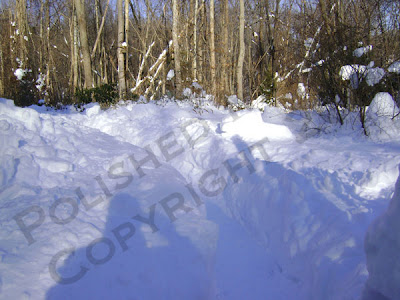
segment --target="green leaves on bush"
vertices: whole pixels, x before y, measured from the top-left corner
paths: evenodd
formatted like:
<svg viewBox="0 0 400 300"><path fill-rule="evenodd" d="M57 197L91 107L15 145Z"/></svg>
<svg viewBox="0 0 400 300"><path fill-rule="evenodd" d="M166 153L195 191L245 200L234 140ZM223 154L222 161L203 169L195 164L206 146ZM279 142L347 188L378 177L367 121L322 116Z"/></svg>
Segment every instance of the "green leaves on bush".
<svg viewBox="0 0 400 300"><path fill-rule="evenodd" d="M87 88L77 89L75 93L75 101L77 106L79 107L82 105L87 104L93 102L97 102L103 106L107 107L117 102L118 100L118 92L116 84L104 84L97 87L91 88Z"/></svg>

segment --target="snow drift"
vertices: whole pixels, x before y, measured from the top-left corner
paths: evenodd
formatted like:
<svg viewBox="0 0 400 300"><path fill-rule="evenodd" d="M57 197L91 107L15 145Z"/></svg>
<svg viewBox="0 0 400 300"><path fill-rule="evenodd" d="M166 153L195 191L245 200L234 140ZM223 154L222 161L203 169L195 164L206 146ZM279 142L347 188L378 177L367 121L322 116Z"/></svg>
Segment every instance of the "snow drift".
<svg viewBox="0 0 400 300"><path fill-rule="evenodd" d="M365 250L367 258L367 266L369 274L364 293L363 300L371 300L400 299L400 208L400 175L396 184L394 194L388 208L384 214L375 220L369 228L365 238Z"/></svg>
<svg viewBox="0 0 400 300"><path fill-rule="evenodd" d="M43 107L19 108L12 101L1 99L0 104L0 299L88 299L110 298L129 299L246 299L359 299L368 275L363 250L363 238L368 226L384 209L398 174L400 143L391 133L389 141L372 142L347 128L324 134L308 134L307 129L321 122L314 113L295 112L287 113L280 109L265 107L264 111L246 110L235 113L213 107L198 114L188 103L139 104L128 102L104 111L96 104L90 104L83 113L70 108L62 111L47 110Z"/></svg>

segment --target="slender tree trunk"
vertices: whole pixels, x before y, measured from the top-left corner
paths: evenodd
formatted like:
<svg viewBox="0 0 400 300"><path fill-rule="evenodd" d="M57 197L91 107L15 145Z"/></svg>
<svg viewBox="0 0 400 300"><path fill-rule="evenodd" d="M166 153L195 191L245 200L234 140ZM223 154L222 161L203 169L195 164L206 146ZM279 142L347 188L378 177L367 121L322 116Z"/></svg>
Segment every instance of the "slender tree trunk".
<svg viewBox="0 0 400 300"><path fill-rule="evenodd" d="M214 19L215 9L214 0L210 0L210 64L211 74L212 90L212 94L215 98L215 102L218 103L217 94L216 72L216 68L215 47L215 17Z"/></svg>
<svg viewBox="0 0 400 300"><path fill-rule="evenodd" d="M275 82L276 64L276 55L275 57L276 51L275 46L276 34L278 31L278 27L279 21L278 23L279 18L279 14L280 0L276 0L275 14L274 23L273 41L271 51L271 65L272 81L273 79L272 86L273 92L272 94L274 98L275 105L277 105L276 96L277 92L277 88Z"/></svg>
<svg viewBox="0 0 400 300"><path fill-rule="evenodd" d="M27 37L27 25L26 4L26 0L16 0L16 15L18 30L18 43L19 67L23 69L27 68L27 49L26 45Z"/></svg>
<svg viewBox="0 0 400 300"><path fill-rule="evenodd" d="M173 0L173 29L172 33L173 37L174 55L175 71L175 77L176 95L178 98L180 97L182 92L181 79L181 72L180 57L179 36L179 13L178 0Z"/></svg>
<svg viewBox="0 0 400 300"><path fill-rule="evenodd" d="M330 20L328 17L327 7L326 2L325 0L319 0L319 4L322 16L322 18L325 24L327 33L330 36L332 33L332 29Z"/></svg>
<svg viewBox="0 0 400 300"><path fill-rule="evenodd" d="M46 103L50 103L50 95L53 95L52 90L52 88L50 78L50 70L51 66L50 51L50 9L49 0L45 0L45 25L46 29L45 48L45 52L46 74L46 86L45 101Z"/></svg>
<svg viewBox="0 0 400 300"><path fill-rule="evenodd" d="M204 61L205 53L205 44L207 35L206 22L206 9L205 0L200 0L202 1L202 5L200 10L201 20L199 31L200 34L198 44L198 64L197 75L198 79L201 84L205 84L207 77L204 70L205 60Z"/></svg>
<svg viewBox="0 0 400 300"><path fill-rule="evenodd" d="M239 2L240 6L239 27L239 53L238 57L237 74L237 95L239 99L244 100L243 93L243 68L245 52L244 31L244 0L240 0Z"/></svg>
<svg viewBox="0 0 400 300"><path fill-rule="evenodd" d="M0 96L4 96L4 60L2 46L0 43Z"/></svg>
<svg viewBox="0 0 400 300"><path fill-rule="evenodd" d="M222 97L224 97L226 93L227 93L229 89L228 76L228 72L227 68L228 68L229 45L228 43L229 39L228 33L229 11L229 1L227 0L223 0L223 16L222 39L222 48L223 52L221 64L221 75L222 93Z"/></svg>
<svg viewBox="0 0 400 300"><path fill-rule="evenodd" d="M196 82L197 82L197 57L198 53L197 42L197 22L198 14L199 0L193 0L195 1L194 16L193 36L193 52L192 63L193 81Z"/></svg>
<svg viewBox="0 0 400 300"><path fill-rule="evenodd" d="M42 73L44 69L43 55L45 47L44 34L44 11L45 3L42 2L40 7L39 16L40 23L39 30L40 43L41 47L41 51L39 51L39 59L40 73Z"/></svg>
<svg viewBox="0 0 400 300"><path fill-rule="evenodd" d="M124 18L124 9L123 5L122 0L117 0L118 20L118 48L117 52L118 60L118 73L119 91L119 95L120 99L125 99L126 97L126 82L125 63L124 54L123 52L125 48L124 45L124 32L125 34L124 25L125 25Z"/></svg>
<svg viewBox="0 0 400 300"><path fill-rule="evenodd" d="M16 54L15 52L18 46L17 47L17 43L15 35L15 29L16 31L15 25L15 21L14 16L11 9L9 11L9 23L11 24L9 34L10 38L9 49L10 58L9 60L11 63L12 69L14 69L18 67L16 64Z"/></svg>
<svg viewBox="0 0 400 300"><path fill-rule="evenodd" d="M126 91L128 91L129 87L129 81L126 75L129 70L129 63L128 65L129 59L129 1L131 0L126 0L124 1L125 5L125 11L124 15L125 27L125 54L124 52L125 58L125 75Z"/></svg>
<svg viewBox="0 0 400 300"><path fill-rule="evenodd" d="M70 33L69 31L70 37L70 75L69 82L70 94L73 95L75 91L75 88L73 87L74 65L74 42L73 34L74 30L73 25L73 7L71 16L69 20L69 25Z"/></svg>
<svg viewBox="0 0 400 300"><path fill-rule="evenodd" d="M73 91L75 92L76 89L79 85L79 51L78 46L79 36L77 20L75 13L73 13L73 21L72 19L73 25L72 23L73 29L73 79Z"/></svg>
<svg viewBox="0 0 400 300"><path fill-rule="evenodd" d="M93 65L92 67L98 72L94 72L95 76L94 77L94 81L97 87L101 84L101 74L99 77L99 73L101 73L101 65L100 67L101 60L99 56L98 55L99 51L97 51L97 47L96 43L98 42L96 38L95 44L96 50L91 52L91 59L93 59ZM99 0L95 0L95 20L96 30L97 36L99 36L100 28L100 2Z"/></svg>
<svg viewBox="0 0 400 300"><path fill-rule="evenodd" d="M166 14L167 6L165 5L164 4L162 18L163 18L163 22L165 33L165 39L164 43L165 43L168 50L169 50L169 46L167 26L167 19ZM165 95L166 93L166 86L167 68L167 63L163 64L162 75L163 79L162 88L162 94ZM167 51L166 57L166 61L168 61L169 55L169 51Z"/></svg>
<svg viewBox="0 0 400 300"><path fill-rule="evenodd" d="M89 49L87 31L86 17L85 10L84 6L82 2L84 0L74 0L78 22L80 37L81 47L83 59L83 66L84 70L85 84L84 84L86 88L90 88L93 86L92 73L91 59Z"/></svg>

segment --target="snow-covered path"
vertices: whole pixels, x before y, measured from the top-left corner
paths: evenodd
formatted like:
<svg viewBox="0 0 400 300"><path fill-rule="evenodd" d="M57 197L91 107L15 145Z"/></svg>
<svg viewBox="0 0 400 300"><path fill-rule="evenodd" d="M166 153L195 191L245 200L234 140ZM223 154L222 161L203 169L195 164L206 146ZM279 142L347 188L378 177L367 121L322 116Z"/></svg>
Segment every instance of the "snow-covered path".
<svg viewBox="0 0 400 300"><path fill-rule="evenodd" d="M179 107L171 103L164 107L152 104L130 104L103 112L95 105L83 112L47 112L37 108L16 108L10 100L0 100L0 299L338 299L358 299L367 276L363 246L364 237L368 224L386 208L398 174L400 141L375 143L365 138L342 134L336 134L307 137L303 130L304 120L294 113L288 114L272 109L263 114L257 111L246 111L233 114L223 111L196 113L188 106Z"/></svg>

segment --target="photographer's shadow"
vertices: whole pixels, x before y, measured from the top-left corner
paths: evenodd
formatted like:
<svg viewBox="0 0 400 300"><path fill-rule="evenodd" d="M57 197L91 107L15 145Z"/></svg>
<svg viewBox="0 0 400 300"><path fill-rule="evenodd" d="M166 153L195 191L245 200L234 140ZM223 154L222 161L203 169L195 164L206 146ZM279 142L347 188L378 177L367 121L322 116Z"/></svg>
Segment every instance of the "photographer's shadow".
<svg viewBox="0 0 400 300"><path fill-rule="evenodd" d="M159 230L154 233L150 226L132 219L136 214L149 217L148 209L141 210L138 201L129 194L121 193L112 198L109 208L107 222L101 238L96 239L88 245L75 251L63 251L54 261L52 276L58 283L47 292L46 300L69 299L205 299L209 297L212 284L204 257L188 238L179 234L174 226L158 205L156 207L155 222ZM68 256L64 264L60 267L62 257Z"/></svg>

